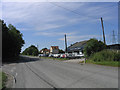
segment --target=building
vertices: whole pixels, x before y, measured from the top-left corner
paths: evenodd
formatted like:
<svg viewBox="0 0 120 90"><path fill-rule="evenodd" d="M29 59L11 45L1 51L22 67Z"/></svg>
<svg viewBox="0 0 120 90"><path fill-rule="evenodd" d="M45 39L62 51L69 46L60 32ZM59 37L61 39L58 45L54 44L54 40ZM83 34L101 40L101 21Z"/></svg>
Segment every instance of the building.
<svg viewBox="0 0 120 90"><path fill-rule="evenodd" d="M40 49L40 53L46 55L50 53L50 50L46 48L45 48L41 50Z"/></svg>
<svg viewBox="0 0 120 90"><path fill-rule="evenodd" d="M59 47L57 46L51 46L50 51L51 54L58 54L59 52Z"/></svg>
<svg viewBox="0 0 120 90"><path fill-rule="evenodd" d="M85 41L77 42L73 44L70 44L72 45L68 47L67 50L68 53L77 54L83 54L83 51L84 47L86 44L88 40Z"/></svg>

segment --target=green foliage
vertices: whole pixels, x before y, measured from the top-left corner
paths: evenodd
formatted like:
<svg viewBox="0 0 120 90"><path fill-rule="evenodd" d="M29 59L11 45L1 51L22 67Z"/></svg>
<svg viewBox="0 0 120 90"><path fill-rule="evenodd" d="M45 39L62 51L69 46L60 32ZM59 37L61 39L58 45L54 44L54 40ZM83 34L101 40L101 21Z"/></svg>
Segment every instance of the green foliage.
<svg viewBox="0 0 120 90"><path fill-rule="evenodd" d="M102 50L106 48L106 46L103 42L99 41L96 39L90 39L87 43L84 48L84 53L86 57L88 57L93 54Z"/></svg>
<svg viewBox="0 0 120 90"><path fill-rule="evenodd" d="M59 53L64 53L66 52L61 49L59 49Z"/></svg>
<svg viewBox="0 0 120 90"><path fill-rule="evenodd" d="M36 47L33 45L31 45L31 46L25 49L22 54L25 55L27 55L38 56L39 52L37 48L38 47Z"/></svg>
<svg viewBox="0 0 120 90"><path fill-rule="evenodd" d="M0 71L0 89L1 89L5 88L5 84L7 80L7 75L3 72Z"/></svg>
<svg viewBox="0 0 120 90"><path fill-rule="evenodd" d="M8 27L6 25L3 20L0 20L0 23L2 23L2 56L3 60L4 58L9 58L14 57L19 55L21 51L21 48L25 42L24 41L22 37L23 36L21 32L20 34L20 31L16 29L13 25L9 24ZM6 60L8 59L6 59L4 59Z"/></svg>
<svg viewBox="0 0 120 90"><path fill-rule="evenodd" d="M98 52L91 56L90 59L94 61L95 62L108 61L120 61L120 51L116 52L118 51L107 50L103 50L103 51Z"/></svg>
<svg viewBox="0 0 120 90"><path fill-rule="evenodd" d="M106 61L94 62L95 61L88 59L90 60L86 60L86 63L90 63L95 64L108 66L120 67L120 62L118 61Z"/></svg>

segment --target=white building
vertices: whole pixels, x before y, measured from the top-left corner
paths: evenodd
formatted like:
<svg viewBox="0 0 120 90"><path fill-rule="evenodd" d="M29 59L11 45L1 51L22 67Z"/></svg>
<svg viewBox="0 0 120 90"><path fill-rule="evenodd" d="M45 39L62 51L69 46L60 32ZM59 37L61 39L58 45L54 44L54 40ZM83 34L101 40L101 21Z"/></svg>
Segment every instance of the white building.
<svg viewBox="0 0 120 90"><path fill-rule="evenodd" d="M58 54L59 52L59 47L57 46L51 46L50 51L51 54Z"/></svg>

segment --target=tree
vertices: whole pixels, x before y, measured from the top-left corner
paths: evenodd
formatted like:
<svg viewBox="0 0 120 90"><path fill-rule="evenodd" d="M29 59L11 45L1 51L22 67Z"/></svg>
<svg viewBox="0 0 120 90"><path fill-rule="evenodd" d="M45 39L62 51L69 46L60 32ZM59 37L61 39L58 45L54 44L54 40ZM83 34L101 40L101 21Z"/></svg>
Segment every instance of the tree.
<svg viewBox="0 0 120 90"><path fill-rule="evenodd" d="M87 43L84 48L84 53L86 57L88 57L93 54L102 50L106 48L106 46L103 42L99 41L96 39L90 39Z"/></svg>
<svg viewBox="0 0 120 90"><path fill-rule="evenodd" d="M36 47L33 45L31 45L31 46L25 49L22 53L23 55L27 55L38 56L39 52L37 48L38 47Z"/></svg>
<svg viewBox="0 0 120 90"><path fill-rule="evenodd" d="M66 52L61 49L59 49L59 53L62 54L60 53L64 53Z"/></svg>
<svg viewBox="0 0 120 90"><path fill-rule="evenodd" d="M16 29L13 25L9 24L8 27L6 25L3 20L0 20L0 23L2 23L2 58L5 59L3 58L8 58L15 57L19 55L21 51L21 48L25 42L24 41L22 37L23 36L21 32L20 34L20 31Z"/></svg>

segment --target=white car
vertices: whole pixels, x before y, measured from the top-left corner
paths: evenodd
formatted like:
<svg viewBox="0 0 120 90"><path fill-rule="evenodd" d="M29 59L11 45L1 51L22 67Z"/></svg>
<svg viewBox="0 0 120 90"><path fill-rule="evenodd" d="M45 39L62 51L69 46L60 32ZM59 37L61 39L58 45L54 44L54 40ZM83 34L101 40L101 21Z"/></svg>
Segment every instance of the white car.
<svg viewBox="0 0 120 90"><path fill-rule="evenodd" d="M53 57L53 54L49 54L49 57Z"/></svg>
<svg viewBox="0 0 120 90"><path fill-rule="evenodd" d="M38 55L39 57L44 56L43 54L40 54Z"/></svg>
<svg viewBox="0 0 120 90"><path fill-rule="evenodd" d="M60 57L60 54L53 54L53 57L57 58Z"/></svg>

